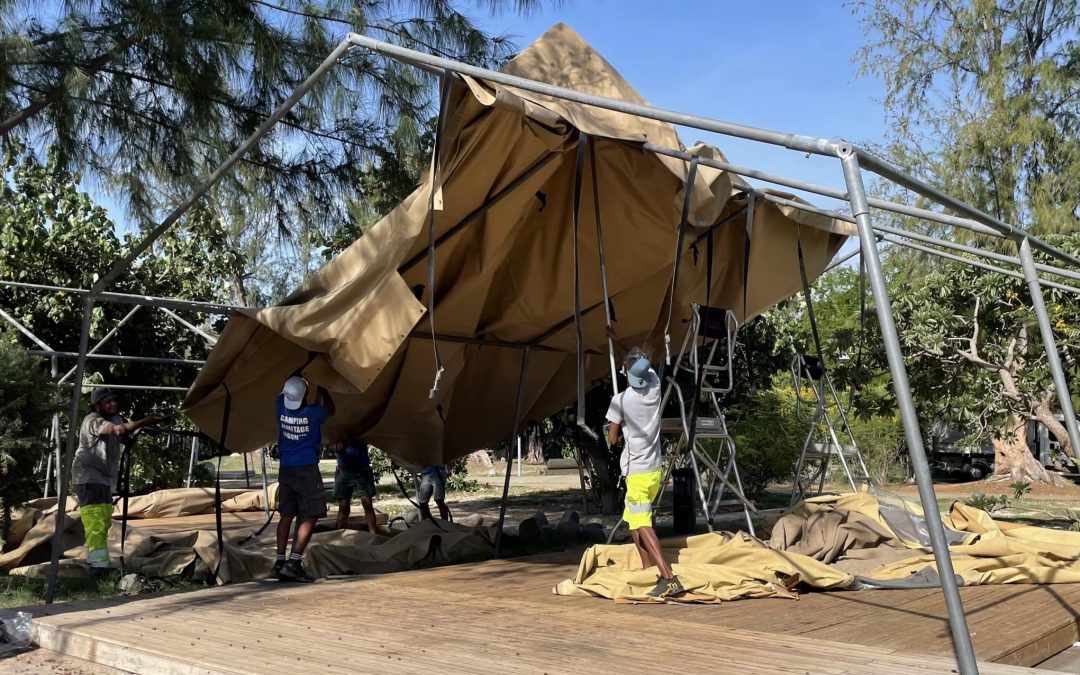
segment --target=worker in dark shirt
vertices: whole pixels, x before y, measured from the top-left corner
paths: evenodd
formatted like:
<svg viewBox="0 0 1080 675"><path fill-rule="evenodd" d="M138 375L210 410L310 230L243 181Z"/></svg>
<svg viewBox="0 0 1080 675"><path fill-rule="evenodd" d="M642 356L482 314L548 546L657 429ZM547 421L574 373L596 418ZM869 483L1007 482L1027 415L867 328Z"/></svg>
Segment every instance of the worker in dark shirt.
<svg viewBox="0 0 1080 675"><path fill-rule="evenodd" d="M376 493L374 476L370 461L368 444L355 434L350 434L347 443L337 453L337 466L335 474L334 498L338 501L337 528L347 529L351 506L351 502L354 492L358 494L365 513L368 530L374 534L377 530L377 520L372 500Z"/></svg>

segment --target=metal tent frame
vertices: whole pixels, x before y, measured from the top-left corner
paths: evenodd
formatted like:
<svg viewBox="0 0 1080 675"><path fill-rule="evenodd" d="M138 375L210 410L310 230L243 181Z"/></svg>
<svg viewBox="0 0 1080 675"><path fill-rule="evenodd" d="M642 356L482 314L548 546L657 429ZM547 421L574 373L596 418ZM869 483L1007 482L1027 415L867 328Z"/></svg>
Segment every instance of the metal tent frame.
<svg viewBox="0 0 1080 675"><path fill-rule="evenodd" d="M1032 249L1037 249L1080 270L1079 259L1007 223L966 204L901 171L866 150L848 142L764 129L597 96L478 67L349 33L312 74L247 139L133 248L84 293L83 318L71 404L71 420L77 416L83 373L89 349L89 322L94 303L115 299L107 291L111 283L223 177L349 50L359 48L407 63L446 79L464 75L569 101L835 159L839 162L846 189L838 190L705 158L696 158L682 150L660 147L650 143L630 144L642 151L679 157L748 177L795 188L847 202L853 214L844 218L855 222L890 370L945 599L953 643L960 672L965 674L978 672L920 432L877 246L880 236L870 219L873 208L1010 239L1017 247L1023 278L1027 282L1072 444L1080 449L1080 436L1045 305L1038 271L1051 272L1033 261ZM863 182L863 168L954 212L956 216L868 197ZM583 309L578 305L575 314L527 344L500 343L495 346L519 349L523 357L510 440L519 432L524 379L530 350L543 348L544 340L573 322L580 328L581 317L599 305ZM522 177L436 239L433 232L428 250L401 266L403 270L433 256L439 245L524 181ZM77 429L70 424L61 476L60 513L65 511L66 477L74 451ZM46 601L53 601L59 547L54 545ZM508 456L500 521L501 531L513 455ZM454 335L454 339L485 345L486 340ZM540 160L528 173L554 158L554 152ZM59 541L61 522L58 518L55 542ZM585 384L579 376L578 394ZM756 195L768 200L770 196L755 191ZM431 332L433 342L442 338Z"/></svg>

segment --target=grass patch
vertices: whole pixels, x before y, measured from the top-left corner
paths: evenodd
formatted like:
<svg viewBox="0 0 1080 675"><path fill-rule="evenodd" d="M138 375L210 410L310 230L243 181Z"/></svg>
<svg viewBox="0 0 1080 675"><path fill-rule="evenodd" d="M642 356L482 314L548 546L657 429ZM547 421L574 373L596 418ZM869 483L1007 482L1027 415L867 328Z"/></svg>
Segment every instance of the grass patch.
<svg viewBox="0 0 1080 675"><path fill-rule="evenodd" d="M118 569L113 569L107 577L99 580L90 579L58 578L55 602L64 602L113 598L120 594L116 587L121 575ZM2 574L0 578L0 608L9 608L44 604L47 579ZM145 593L202 588L203 584L177 576L173 577L148 579Z"/></svg>

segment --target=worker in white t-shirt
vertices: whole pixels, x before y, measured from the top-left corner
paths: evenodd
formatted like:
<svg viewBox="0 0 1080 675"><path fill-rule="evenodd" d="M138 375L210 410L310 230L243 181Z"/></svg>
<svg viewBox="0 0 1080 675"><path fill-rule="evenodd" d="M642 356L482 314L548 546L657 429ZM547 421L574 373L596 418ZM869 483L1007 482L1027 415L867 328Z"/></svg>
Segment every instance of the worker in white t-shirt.
<svg viewBox="0 0 1080 675"><path fill-rule="evenodd" d="M662 478L660 433L661 415L661 382L642 349L635 347L628 350L623 370L627 376L629 387L612 398L606 417L610 423L607 434L608 444L613 447L618 441L620 429L625 440L620 459L620 467L626 483L625 509L623 514L645 569L655 564L660 574L657 585L648 595L660 598L683 594L685 590L665 560L658 538L652 526L652 503L659 492ZM613 342L619 343L613 332L609 329Z"/></svg>

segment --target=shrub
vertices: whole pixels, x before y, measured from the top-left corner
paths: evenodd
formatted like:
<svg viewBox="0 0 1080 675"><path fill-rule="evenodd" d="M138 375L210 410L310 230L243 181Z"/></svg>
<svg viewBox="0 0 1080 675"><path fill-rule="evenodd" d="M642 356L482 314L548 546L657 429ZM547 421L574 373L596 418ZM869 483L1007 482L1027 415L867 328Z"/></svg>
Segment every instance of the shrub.
<svg viewBox="0 0 1080 675"><path fill-rule="evenodd" d="M40 360L31 357L18 345L15 334L0 331L0 529L0 542L6 537L12 508L39 495L39 487L36 480L35 466L48 450L47 431L51 424L51 416L58 409L55 388Z"/></svg>
<svg viewBox="0 0 1080 675"><path fill-rule="evenodd" d="M762 391L752 400L730 408L727 413L730 432L735 442L740 474L746 495L750 500L760 497L769 483L790 478L807 432L807 425L799 421L795 415L793 398L777 390Z"/></svg>

